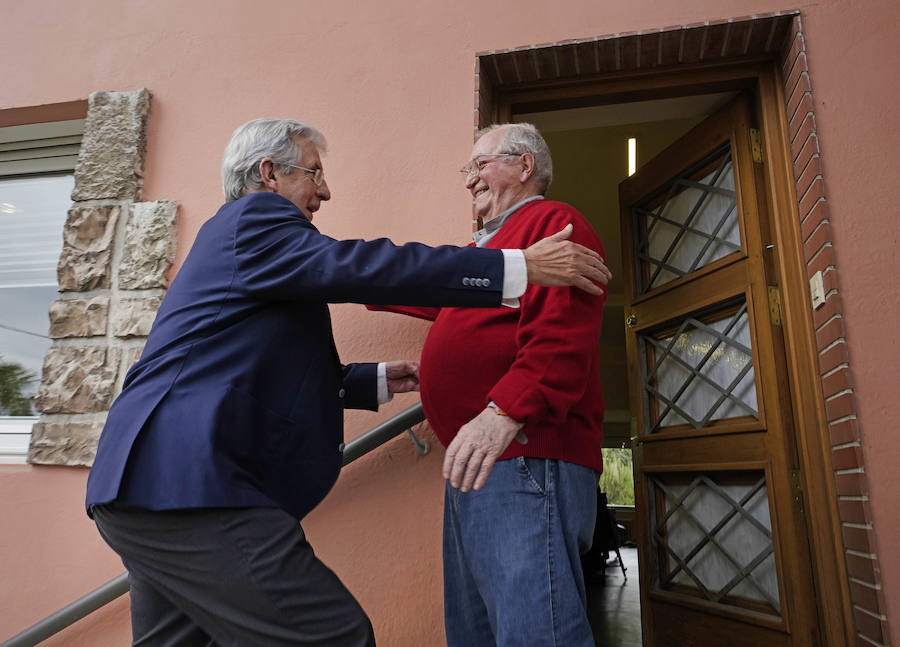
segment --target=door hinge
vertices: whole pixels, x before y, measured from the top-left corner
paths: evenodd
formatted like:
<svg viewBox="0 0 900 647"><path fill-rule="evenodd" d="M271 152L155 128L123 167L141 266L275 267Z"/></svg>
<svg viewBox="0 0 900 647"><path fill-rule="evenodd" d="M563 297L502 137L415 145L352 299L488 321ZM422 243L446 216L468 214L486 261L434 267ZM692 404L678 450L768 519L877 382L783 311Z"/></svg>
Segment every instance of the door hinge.
<svg viewBox="0 0 900 647"><path fill-rule="evenodd" d="M750 128L750 137L752 157L754 162L761 164L763 163L763 148L760 130L755 128Z"/></svg>
<svg viewBox="0 0 900 647"><path fill-rule="evenodd" d="M802 514L804 511L802 482L801 475L799 470L790 470L790 476L792 496L794 505L798 512Z"/></svg>
<svg viewBox="0 0 900 647"><path fill-rule="evenodd" d="M782 326L782 320L781 301L779 288L776 286L767 286L769 307L771 321L774 326Z"/></svg>

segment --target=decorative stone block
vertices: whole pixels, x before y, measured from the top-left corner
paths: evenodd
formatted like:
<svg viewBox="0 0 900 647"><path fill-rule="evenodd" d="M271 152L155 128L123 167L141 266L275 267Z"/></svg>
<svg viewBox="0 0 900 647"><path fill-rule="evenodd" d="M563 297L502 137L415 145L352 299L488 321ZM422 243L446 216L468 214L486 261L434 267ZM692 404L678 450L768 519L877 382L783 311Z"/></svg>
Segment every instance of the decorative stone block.
<svg viewBox="0 0 900 647"><path fill-rule="evenodd" d="M164 288L168 286L168 273L175 258L175 220L178 207L178 202L164 200L160 201L134 204L126 228L121 260L119 266L119 288L124 289Z"/></svg>
<svg viewBox="0 0 900 647"><path fill-rule="evenodd" d="M116 225L121 209L119 205L93 205L89 206L75 206L69 210L63 234L63 247L58 266L58 281L60 291L80 291L110 287L110 271L112 252L112 244Z"/></svg>
<svg viewBox="0 0 900 647"><path fill-rule="evenodd" d="M71 198L76 201L116 199L138 201L141 195L146 147L146 130L149 113L151 95L145 88L130 92L96 92L90 95L88 111L78 164L75 170L75 186Z"/></svg>
<svg viewBox="0 0 900 647"><path fill-rule="evenodd" d="M35 408L42 413L80 413L108 411L115 394L116 383L121 357L121 349L91 346L51 346L45 357L41 383L35 401Z"/></svg>
<svg viewBox="0 0 900 647"><path fill-rule="evenodd" d="M50 322L49 336L52 338L83 337L106 335L109 310L109 296L97 296L89 299L59 299L51 303L49 308Z"/></svg>
<svg viewBox="0 0 900 647"><path fill-rule="evenodd" d="M114 335L118 337L125 337L144 336L148 335L162 300L162 295L147 297L121 299L115 307L112 322L112 330Z"/></svg>
<svg viewBox="0 0 900 647"><path fill-rule="evenodd" d="M29 463L80 466L91 466L95 457L98 440L103 428L103 422L42 422L34 425L27 459Z"/></svg>
<svg viewBox="0 0 900 647"><path fill-rule="evenodd" d="M123 374L126 374L139 359L143 351L143 344L138 347L130 347L124 350L124 355Z"/></svg>

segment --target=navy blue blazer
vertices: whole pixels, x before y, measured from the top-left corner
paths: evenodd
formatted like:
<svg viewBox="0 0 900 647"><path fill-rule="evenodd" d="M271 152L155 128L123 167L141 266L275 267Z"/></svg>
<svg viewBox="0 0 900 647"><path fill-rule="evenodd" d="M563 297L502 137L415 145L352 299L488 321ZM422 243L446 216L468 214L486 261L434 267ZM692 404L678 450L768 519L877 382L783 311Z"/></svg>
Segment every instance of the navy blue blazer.
<svg viewBox="0 0 900 647"><path fill-rule="evenodd" d="M139 361L128 371L122 391L109 412L87 485L86 506L117 500L155 510L200 507L277 506L302 519L331 489L340 469L344 408L377 409L376 364L341 365L334 343L327 302L453 306L499 306L502 296L503 262L500 250L426 246L414 242L398 247L386 239L337 241L320 233L295 205L277 194L261 191L226 204L202 226L189 254L164 298Z"/></svg>

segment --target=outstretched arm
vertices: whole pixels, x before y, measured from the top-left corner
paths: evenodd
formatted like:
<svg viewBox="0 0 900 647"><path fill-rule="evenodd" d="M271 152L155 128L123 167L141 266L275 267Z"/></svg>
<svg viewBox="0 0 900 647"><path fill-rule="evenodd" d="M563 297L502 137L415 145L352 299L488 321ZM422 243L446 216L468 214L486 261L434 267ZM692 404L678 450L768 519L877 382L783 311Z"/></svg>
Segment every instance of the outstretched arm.
<svg viewBox="0 0 900 647"><path fill-rule="evenodd" d="M538 241L524 250L527 267L528 283L548 287L574 286L591 294L600 295L604 293L603 289L595 284L606 285L611 278L611 274L599 253L589 248L568 240L574 230L571 222L561 231Z"/></svg>

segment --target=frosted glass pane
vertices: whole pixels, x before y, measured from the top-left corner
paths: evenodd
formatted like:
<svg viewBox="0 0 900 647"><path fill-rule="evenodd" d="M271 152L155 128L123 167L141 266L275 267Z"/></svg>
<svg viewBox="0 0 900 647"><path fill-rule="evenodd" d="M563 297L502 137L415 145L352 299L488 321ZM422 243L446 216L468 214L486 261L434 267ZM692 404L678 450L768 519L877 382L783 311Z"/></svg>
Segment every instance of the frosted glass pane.
<svg viewBox="0 0 900 647"><path fill-rule="evenodd" d="M748 415L758 417L755 377L752 361L750 325L746 307L742 305L738 310L713 321L705 322L688 317L680 325L675 334L657 337L652 335L641 336L641 343L652 362L645 370L645 394L649 405L648 432L652 433L665 426L689 424L698 429L714 421Z"/></svg>
<svg viewBox="0 0 900 647"><path fill-rule="evenodd" d="M774 612L779 611L780 602L766 486L761 473L710 473L692 474L690 482L685 482L685 474L651 476L653 497L664 501L664 513L654 518L653 541L660 553L657 580L664 589L676 585L696 590L696 594L716 602L731 604L749 601L766 605Z"/></svg>
<svg viewBox="0 0 900 647"><path fill-rule="evenodd" d="M703 162L699 171L691 169L671 180L664 188L662 201L656 194L651 201L656 206L638 205L633 210L638 232L637 255L641 262L638 290L641 294L696 271L714 261L740 249L740 233L737 211L733 165L729 149L725 147L710 159Z"/></svg>

